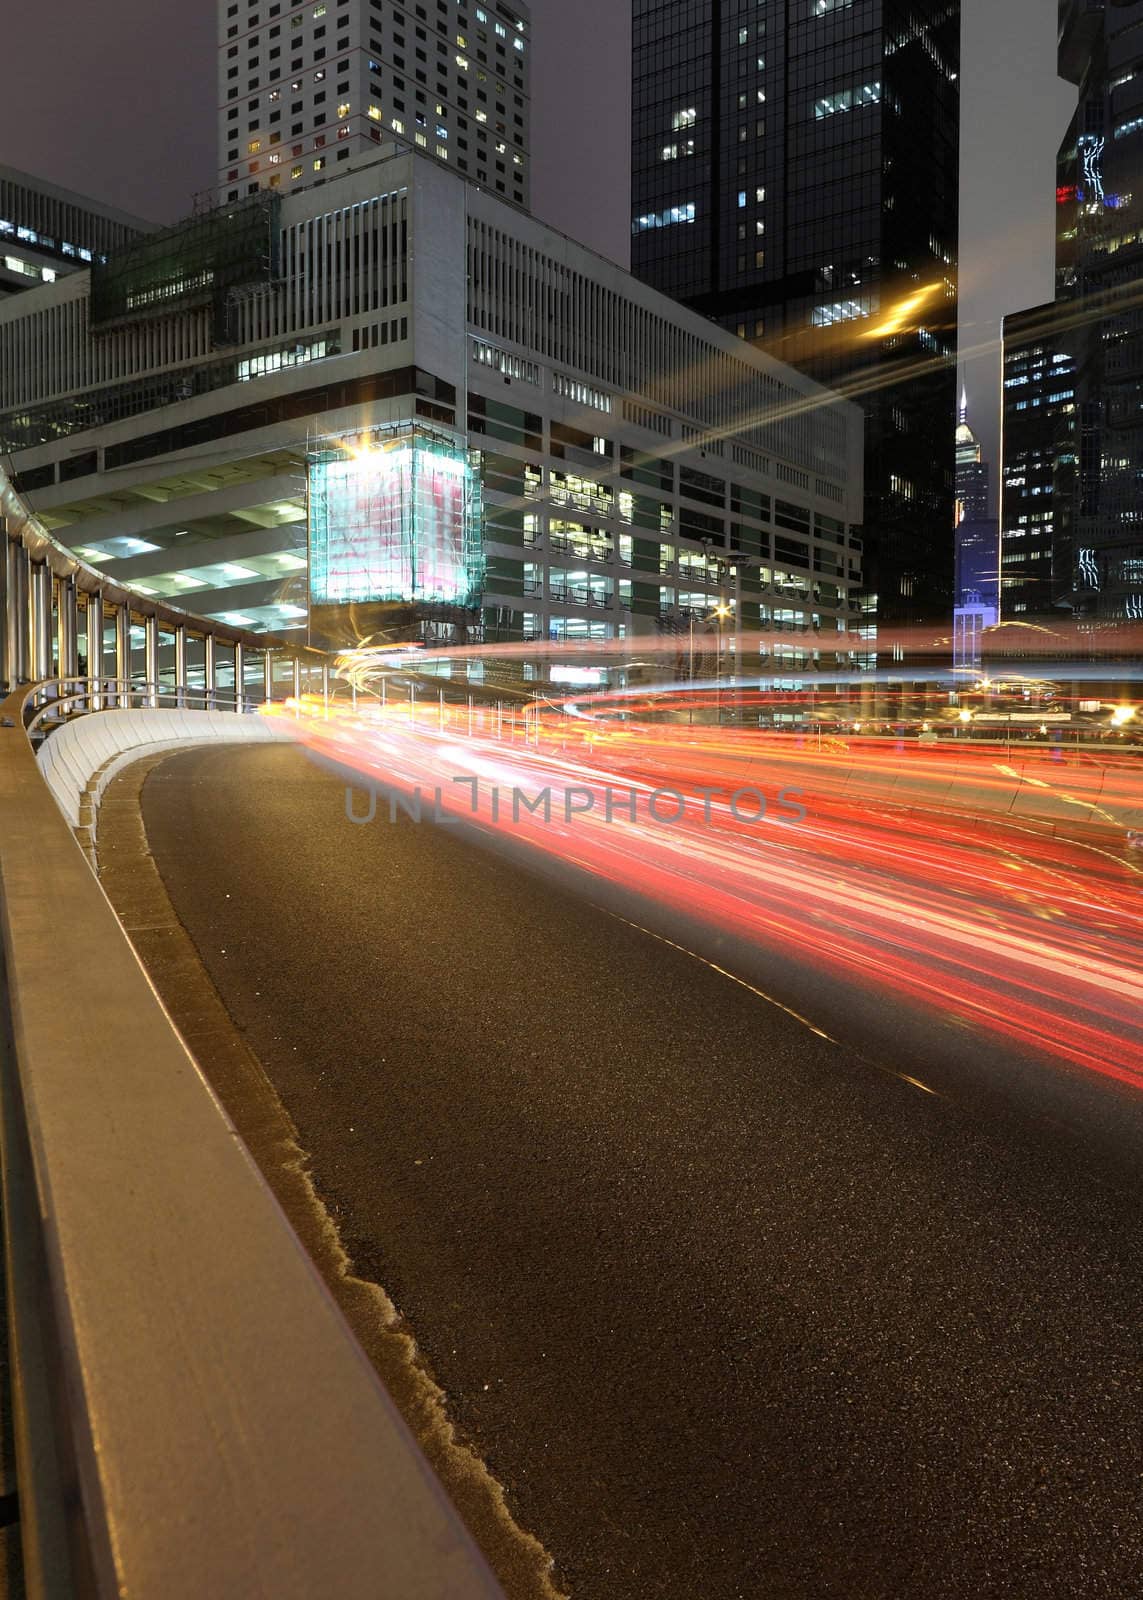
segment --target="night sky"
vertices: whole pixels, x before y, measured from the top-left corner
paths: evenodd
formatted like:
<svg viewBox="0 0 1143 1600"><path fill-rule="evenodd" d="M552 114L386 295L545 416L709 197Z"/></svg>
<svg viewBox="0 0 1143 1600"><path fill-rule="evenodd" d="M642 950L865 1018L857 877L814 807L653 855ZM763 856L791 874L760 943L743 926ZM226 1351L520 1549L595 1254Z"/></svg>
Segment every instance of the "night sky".
<svg viewBox="0 0 1143 1600"><path fill-rule="evenodd" d="M115 0L96 8L86 0L52 0L51 6L19 8L4 19L5 92L0 104L0 160L162 222L189 211L192 194L212 184L215 152L214 0L148 0L144 7ZM1075 93L1054 78L1055 7L1037 0L965 0L963 183L961 261L962 346L994 345L1000 315L1052 296L1054 152ZM535 44L533 205L540 217L625 265L629 247L629 6L622 0L532 0ZM992 459L996 460L998 367L995 352L967 365L970 405Z"/></svg>

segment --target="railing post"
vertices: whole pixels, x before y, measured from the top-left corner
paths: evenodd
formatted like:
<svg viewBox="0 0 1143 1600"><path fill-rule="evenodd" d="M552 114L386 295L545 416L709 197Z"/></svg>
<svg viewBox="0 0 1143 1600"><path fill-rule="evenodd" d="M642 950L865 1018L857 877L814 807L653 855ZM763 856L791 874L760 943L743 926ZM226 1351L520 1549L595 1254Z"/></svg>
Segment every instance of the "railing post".
<svg viewBox="0 0 1143 1600"><path fill-rule="evenodd" d="M116 638L115 643L116 661L115 676L119 683L116 695L115 703L122 706L130 706L129 681L131 677L130 642L130 614L128 606L120 604L116 614Z"/></svg>
<svg viewBox="0 0 1143 1600"><path fill-rule="evenodd" d="M10 614L11 592L11 564L9 552L12 541L8 539L4 518L0 517L0 603L0 684L7 693L14 687L11 671L11 618Z"/></svg>
<svg viewBox="0 0 1143 1600"><path fill-rule="evenodd" d="M26 547L21 543L16 546L14 609L14 624L16 632L17 678L21 683L31 680L32 650L31 601L31 561Z"/></svg>
<svg viewBox="0 0 1143 1600"><path fill-rule="evenodd" d="M104 657L104 610L102 594L88 594L87 603L87 669L89 704L93 711L102 711L104 703L102 684Z"/></svg>
<svg viewBox="0 0 1143 1600"><path fill-rule="evenodd" d="M216 661L215 638L213 633L206 633L204 637L204 673L207 704L211 710L215 708L216 672Z"/></svg>
<svg viewBox="0 0 1143 1600"><path fill-rule="evenodd" d="M236 641L234 649L235 707L235 712L243 712L245 703L244 685L245 665L245 650L241 641Z"/></svg>
<svg viewBox="0 0 1143 1600"><path fill-rule="evenodd" d="M78 610L77 589L74 577L62 577L57 579L57 644L59 668L59 676L63 681L64 695L72 693L78 686L79 669L78 656Z"/></svg>
<svg viewBox="0 0 1143 1600"><path fill-rule="evenodd" d="M185 624L177 624L175 631L175 674L176 704L183 709L187 704L187 629Z"/></svg>
<svg viewBox="0 0 1143 1600"><path fill-rule="evenodd" d="M27 598L30 653L30 675L35 681L50 677L51 649L51 573L45 562L30 563Z"/></svg>
<svg viewBox="0 0 1143 1600"><path fill-rule="evenodd" d="M158 706L159 655L158 650L158 618L154 615L147 615L144 620L145 644L145 655L146 703L154 709Z"/></svg>

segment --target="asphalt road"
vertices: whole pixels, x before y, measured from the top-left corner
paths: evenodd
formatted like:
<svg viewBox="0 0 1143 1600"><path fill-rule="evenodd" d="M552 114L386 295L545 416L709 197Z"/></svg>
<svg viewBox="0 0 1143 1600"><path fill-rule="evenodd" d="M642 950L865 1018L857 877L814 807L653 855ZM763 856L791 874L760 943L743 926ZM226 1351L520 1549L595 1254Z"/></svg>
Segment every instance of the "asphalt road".
<svg viewBox="0 0 1143 1600"><path fill-rule="evenodd" d="M1143 1270L1137 1102L1109 1085L1062 1083L1056 1069L1002 1059L960 1036L966 1094L956 1095L957 1053L941 1030L864 1003L832 1024L855 1048L837 1046L703 962L452 829L346 822L343 786L291 748L194 750L161 763L143 787L145 829L172 900L230 1011L287 1105L358 1273L381 1284L406 1316L459 1424L506 1489L515 1516L553 1554L560 1583L578 1600L1059 1599L1120 1600L1143 1593ZM896 1074L913 1058L930 1065L941 1094L926 1094ZM1014 1086L1000 1108L978 1089L990 1075ZM735 965L724 946L701 954Z"/></svg>

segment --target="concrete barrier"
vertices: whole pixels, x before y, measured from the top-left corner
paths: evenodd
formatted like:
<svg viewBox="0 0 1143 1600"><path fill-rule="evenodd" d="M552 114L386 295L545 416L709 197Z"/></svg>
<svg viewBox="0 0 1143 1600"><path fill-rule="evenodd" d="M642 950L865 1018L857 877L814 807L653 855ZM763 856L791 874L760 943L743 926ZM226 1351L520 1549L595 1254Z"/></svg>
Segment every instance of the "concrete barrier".
<svg viewBox="0 0 1143 1600"><path fill-rule="evenodd" d="M81 826L81 804L95 775L99 774L98 788L91 797L96 804L116 772L129 762L149 752L197 743L203 740L253 742L286 738L278 721L254 715L229 715L197 710L115 709L79 716L50 734L40 747L36 758L47 784L72 828Z"/></svg>
<svg viewBox="0 0 1143 1600"><path fill-rule="evenodd" d="M0 1086L4 1205L12 1320L18 1474L29 1595L188 1600L227 1596L273 1600L492 1600L502 1594L171 1022L76 843L45 776L67 794L114 745L137 737L124 722L50 738L39 766L22 722L23 696L0 705Z"/></svg>

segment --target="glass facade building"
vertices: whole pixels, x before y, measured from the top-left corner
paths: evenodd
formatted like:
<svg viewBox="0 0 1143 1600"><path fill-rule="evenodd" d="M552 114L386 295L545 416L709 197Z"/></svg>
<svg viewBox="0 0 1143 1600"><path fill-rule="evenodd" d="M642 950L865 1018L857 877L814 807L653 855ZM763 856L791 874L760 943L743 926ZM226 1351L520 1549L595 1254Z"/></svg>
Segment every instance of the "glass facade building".
<svg viewBox="0 0 1143 1600"><path fill-rule="evenodd" d="M1075 408L1070 436L1058 450L1054 478L1054 599L1083 617L1106 622L1143 619L1143 313L1139 288L1143 275L1143 0L1060 0L1060 75L1078 86L1077 107L1060 154L1057 188L1057 301L1074 370ZM1043 448L1052 448L1051 433L1045 433Z"/></svg>
<svg viewBox="0 0 1143 1600"><path fill-rule="evenodd" d="M1054 302L1005 317L1003 336L1003 463L1001 513L1001 610L1005 620L1050 620L1053 613L1053 555L1055 539L1055 480L1057 472L1074 472L1072 440L1075 412L1075 363L1068 347L1068 331Z"/></svg>
<svg viewBox="0 0 1143 1600"><path fill-rule="evenodd" d="M1059 72L1078 89L1076 108L1059 152L1056 194L1056 299L1005 318L1002 538L1002 612L1005 619L1049 622L1063 611L1098 627L1143 618L1143 312L1139 305L1143 270L1143 0L1059 0Z"/></svg>
<svg viewBox="0 0 1143 1600"><path fill-rule="evenodd" d="M958 221L959 3L948 0L634 0L632 265L637 276L862 404L866 416L866 576L882 621L899 623L948 617L953 586L956 257Z"/></svg>

